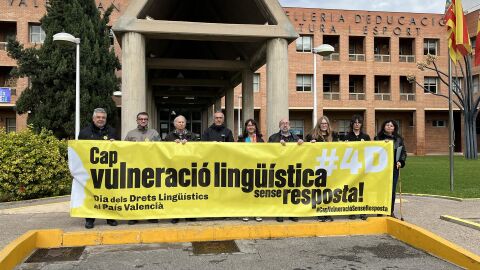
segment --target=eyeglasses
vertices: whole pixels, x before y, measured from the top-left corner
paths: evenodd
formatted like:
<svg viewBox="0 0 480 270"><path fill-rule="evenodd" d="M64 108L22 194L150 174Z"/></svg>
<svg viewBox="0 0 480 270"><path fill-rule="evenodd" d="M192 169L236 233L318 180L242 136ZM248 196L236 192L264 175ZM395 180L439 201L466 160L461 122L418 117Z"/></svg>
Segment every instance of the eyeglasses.
<svg viewBox="0 0 480 270"><path fill-rule="evenodd" d="M328 123L322 123L324 122L320 123L322 125L328 125Z"/></svg>
<svg viewBox="0 0 480 270"><path fill-rule="evenodd" d="M136 120L143 121L148 121L148 118L139 118Z"/></svg>

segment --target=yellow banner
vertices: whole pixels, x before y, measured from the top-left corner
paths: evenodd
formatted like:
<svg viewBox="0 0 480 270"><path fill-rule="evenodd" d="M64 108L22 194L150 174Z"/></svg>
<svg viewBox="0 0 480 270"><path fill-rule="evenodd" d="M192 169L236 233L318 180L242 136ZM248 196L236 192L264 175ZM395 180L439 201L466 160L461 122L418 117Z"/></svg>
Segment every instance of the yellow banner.
<svg viewBox="0 0 480 270"><path fill-rule="evenodd" d="M366 214L390 214L393 167L393 146L391 142L355 142L287 144L283 146L279 143L245 143L189 142L184 145L170 142L69 141L69 165L73 178L71 205L71 216L122 219L190 218L197 217L273 217Z"/></svg>

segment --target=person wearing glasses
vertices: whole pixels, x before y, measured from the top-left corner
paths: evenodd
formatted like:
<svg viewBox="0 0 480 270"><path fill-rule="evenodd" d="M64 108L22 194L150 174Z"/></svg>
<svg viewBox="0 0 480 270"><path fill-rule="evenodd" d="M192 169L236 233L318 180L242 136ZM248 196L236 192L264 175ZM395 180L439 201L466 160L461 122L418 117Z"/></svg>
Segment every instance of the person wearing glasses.
<svg viewBox="0 0 480 270"><path fill-rule="evenodd" d="M158 132L154 129L148 128L149 116L147 112L141 112L137 114L136 120L137 124L137 128L129 131L126 136L124 140L125 141L143 142L148 141L159 141L161 140ZM127 225L133 225L139 222L137 220L129 220ZM153 223L158 223L158 219L149 219L148 222Z"/></svg>
<svg viewBox="0 0 480 270"><path fill-rule="evenodd" d="M295 142L299 145L303 144L303 140L296 135L291 132L290 129L290 123L288 118L282 118L279 122L279 132L271 135L268 140L269 144L270 143L280 142L283 146L285 146L287 142ZM290 220L294 222L298 222L298 217L289 217L289 221ZM285 218L281 217L277 217L276 220L278 222L283 222Z"/></svg>
<svg viewBox="0 0 480 270"><path fill-rule="evenodd" d="M317 121L317 123L310 133L306 137L306 141L310 141L311 143L320 142L334 142L339 141L338 133L334 132L331 127L329 119L325 116L321 116ZM322 222L333 221L333 218L330 216L317 216L318 220Z"/></svg>
<svg viewBox="0 0 480 270"><path fill-rule="evenodd" d="M149 117L148 113L144 112L141 112L137 114L136 120L137 124L137 128L134 129L129 131L126 136L124 140L127 141L138 141L136 142L145 141L159 141L161 140L158 132L154 129L149 128L148 125L149 121Z"/></svg>

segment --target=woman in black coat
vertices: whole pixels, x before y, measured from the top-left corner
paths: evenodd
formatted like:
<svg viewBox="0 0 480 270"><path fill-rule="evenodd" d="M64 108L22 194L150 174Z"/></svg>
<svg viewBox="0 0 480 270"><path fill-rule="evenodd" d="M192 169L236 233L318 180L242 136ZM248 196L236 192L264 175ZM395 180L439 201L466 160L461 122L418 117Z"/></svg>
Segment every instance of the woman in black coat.
<svg viewBox="0 0 480 270"><path fill-rule="evenodd" d="M360 115L356 114L352 116L350 123L350 131L346 134L345 139L345 141L369 141L371 140L369 135L363 132L363 117ZM364 214L360 214L360 218L363 220L367 220L367 216ZM354 219L357 217L354 215L349 215L349 219Z"/></svg>
<svg viewBox="0 0 480 270"><path fill-rule="evenodd" d="M363 132L363 117L357 114L352 116L352 118L350 122L350 130L345 136L345 141L369 141L371 140L369 135Z"/></svg>
<svg viewBox="0 0 480 270"><path fill-rule="evenodd" d="M398 132L399 126L395 120L386 120L382 125L377 135L374 139L377 140L389 140L393 141L394 149L394 159L393 182L392 198L391 211L391 216L394 217L394 209L396 190L397 183L399 175L399 169L404 167L407 156L403 138Z"/></svg>

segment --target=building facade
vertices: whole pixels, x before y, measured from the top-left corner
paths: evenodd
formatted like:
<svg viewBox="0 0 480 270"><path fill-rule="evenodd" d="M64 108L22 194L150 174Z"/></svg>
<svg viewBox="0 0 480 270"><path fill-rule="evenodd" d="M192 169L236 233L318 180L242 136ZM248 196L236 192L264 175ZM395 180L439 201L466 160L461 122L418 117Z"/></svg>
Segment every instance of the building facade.
<svg viewBox="0 0 480 270"><path fill-rule="evenodd" d="M408 82L407 76L415 75L418 83L437 93L447 95L448 88L442 83L437 73L431 70L419 70L416 63L423 60L426 54L436 55L438 67L443 71L447 71L448 51L445 26L441 14L382 12L301 8L287 8L283 10L300 36L297 40L288 45L288 110L292 128L299 136L304 136L312 129L314 109L313 94L317 96L317 116L325 115L329 117L335 130L342 134L348 131L349 120L354 113L365 117L365 130L373 138L382 122L388 119L398 120L401 134L405 137L408 152L422 155L448 152L448 104L446 99L427 93L420 87ZM14 109L15 102L21 92L28 84L28 79L11 80L8 75L15 63L5 53L5 43L8 37L14 36L26 46L40 46L44 35L38 22L45 12L45 1L14 0L0 2L0 10L7 10L0 14L0 86L11 91L2 90L5 97L0 104L0 127L5 127L7 131L20 130L26 127L26 115L16 115ZM200 133L210 121L202 109L188 108L170 104L168 95L155 98L156 112L154 125L161 134L166 134L172 127L172 119L180 113L185 114L189 122L189 128ZM263 134L267 135L267 69L265 65L256 71L253 77L254 101L254 116L258 121ZM233 99L235 135L242 126L242 86L236 86ZM97 1L100 11L113 3L116 7L111 19L113 25L128 7L128 0ZM462 117L458 109L454 111L455 127L455 151L462 152ZM316 76L314 76L314 56L311 50L321 44L331 44L336 51L328 57L316 57ZM478 15L477 11L467 15L470 33L474 37ZM474 94L478 96L478 75L474 75ZM116 52L121 60L121 47L115 42ZM216 101L216 107L227 109L224 102ZM473 74L479 74L476 67ZM121 106L119 98L116 102ZM477 129L480 124L477 119Z"/></svg>

